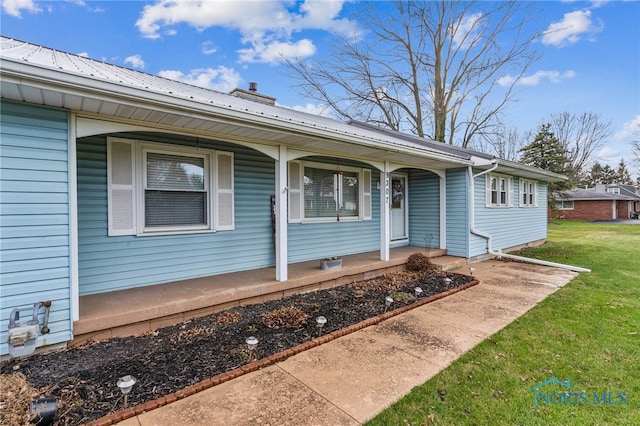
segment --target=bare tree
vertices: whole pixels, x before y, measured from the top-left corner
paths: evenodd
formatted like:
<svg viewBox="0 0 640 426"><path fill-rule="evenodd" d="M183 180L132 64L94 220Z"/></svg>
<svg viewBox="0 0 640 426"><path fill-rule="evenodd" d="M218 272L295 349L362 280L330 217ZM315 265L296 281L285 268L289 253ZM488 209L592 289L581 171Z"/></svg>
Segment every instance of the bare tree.
<svg viewBox="0 0 640 426"><path fill-rule="evenodd" d="M583 173L598 150L611 134L611 121L607 121L602 119L601 115L590 112L584 112L579 114L564 112L559 114L552 114L548 121L551 125L551 129L567 151L572 165L571 169L576 177Z"/></svg>
<svg viewBox="0 0 640 426"><path fill-rule="evenodd" d="M636 168L638 176L639 182L640 180L640 140L635 140L631 142L633 156L634 156L632 161L636 166Z"/></svg>
<svg viewBox="0 0 640 426"><path fill-rule="evenodd" d="M532 46L537 34L524 34L524 23L528 16L524 9L530 6L528 2L478 2L440 1L359 2L354 6L356 18L363 30L349 38L335 38L335 45L327 49L332 54L319 62L287 61L305 96L329 105L341 118L361 120L397 130L410 131L416 135L466 147L475 138L489 138L496 132L501 113L513 97L515 84L539 56Z"/></svg>
<svg viewBox="0 0 640 426"><path fill-rule="evenodd" d="M469 147L484 152L492 154L500 158L515 162L519 160L521 153L521 149L536 137L531 130L521 134L516 127L511 129L503 129L497 132L493 138L484 138L473 141Z"/></svg>

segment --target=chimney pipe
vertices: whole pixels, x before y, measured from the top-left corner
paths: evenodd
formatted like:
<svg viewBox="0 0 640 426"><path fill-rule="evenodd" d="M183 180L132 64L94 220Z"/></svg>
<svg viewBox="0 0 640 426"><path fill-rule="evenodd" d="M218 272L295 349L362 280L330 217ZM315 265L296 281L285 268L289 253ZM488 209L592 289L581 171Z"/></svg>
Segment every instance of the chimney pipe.
<svg viewBox="0 0 640 426"><path fill-rule="evenodd" d="M253 92L257 92L257 83L255 82L250 82L249 85L249 91Z"/></svg>

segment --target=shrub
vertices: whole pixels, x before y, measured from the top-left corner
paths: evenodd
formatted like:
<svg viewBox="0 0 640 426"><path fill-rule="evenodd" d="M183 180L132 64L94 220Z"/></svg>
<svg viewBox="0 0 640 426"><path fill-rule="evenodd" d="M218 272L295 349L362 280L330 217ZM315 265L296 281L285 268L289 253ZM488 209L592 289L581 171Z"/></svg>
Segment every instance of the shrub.
<svg viewBox="0 0 640 426"><path fill-rule="evenodd" d="M214 318L213 322L217 324L228 324L235 323L239 322L242 318L242 314L235 312L230 311L232 312L227 312L219 315Z"/></svg>
<svg viewBox="0 0 640 426"><path fill-rule="evenodd" d="M413 253L409 258L406 266L407 270L415 272L425 272L435 270L436 268L431 262L428 256L422 253Z"/></svg>
<svg viewBox="0 0 640 426"><path fill-rule="evenodd" d="M296 329L299 328L306 323L307 318L309 317L304 311L299 308L294 306L285 307L274 310L262 316L262 321L264 325L271 329L290 328Z"/></svg>

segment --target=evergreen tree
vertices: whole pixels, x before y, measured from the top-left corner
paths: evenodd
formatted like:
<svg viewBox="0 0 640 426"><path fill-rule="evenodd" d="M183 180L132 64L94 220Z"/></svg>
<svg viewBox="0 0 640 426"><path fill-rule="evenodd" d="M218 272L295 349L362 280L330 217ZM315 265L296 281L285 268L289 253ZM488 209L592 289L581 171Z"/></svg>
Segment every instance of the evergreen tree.
<svg viewBox="0 0 640 426"><path fill-rule="evenodd" d="M594 188L598 183L602 183L603 167L598 161L595 161L589 170L579 181L578 185L583 188Z"/></svg>
<svg viewBox="0 0 640 426"><path fill-rule="evenodd" d="M566 149L550 129L550 124L542 124L537 135L532 142L520 149L521 154L520 163L527 165L537 167L552 172L562 174L568 176L572 176L568 153ZM570 179L569 181L553 183L549 184L549 192L551 193L558 190L570 188L575 184Z"/></svg>
<svg viewBox="0 0 640 426"><path fill-rule="evenodd" d="M611 184L618 183L617 181L618 177L615 169L614 169L608 165L604 165L602 169L602 172L599 184L600 183L607 185Z"/></svg>
<svg viewBox="0 0 640 426"><path fill-rule="evenodd" d="M616 183L629 185L633 185L633 181L629 172L627 168L623 158L621 158L620 162L616 171L617 178L617 182Z"/></svg>

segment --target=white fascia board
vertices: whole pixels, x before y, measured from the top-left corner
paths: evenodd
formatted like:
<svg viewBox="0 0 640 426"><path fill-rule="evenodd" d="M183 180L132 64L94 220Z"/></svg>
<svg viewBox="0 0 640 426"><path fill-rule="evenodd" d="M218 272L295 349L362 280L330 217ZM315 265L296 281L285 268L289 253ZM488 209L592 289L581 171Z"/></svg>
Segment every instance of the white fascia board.
<svg viewBox="0 0 640 426"><path fill-rule="evenodd" d="M274 117L248 111L238 111L227 106L213 103L206 104L168 94L166 95L112 82L95 79L59 70L54 70L34 64L24 63L3 59L0 62L3 80L10 81L23 85L31 85L42 89L57 90L65 93L107 101L115 101L134 107L142 107L164 112L173 113L179 112L198 118L210 120L215 117L217 121L227 120L256 128L268 128L272 130L293 132L387 150L391 152L398 152L465 166L471 165L473 162L442 153L436 153L415 148L397 145L386 141L383 137L377 138L363 135L353 131L345 131L334 128L311 126L281 117Z"/></svg>

